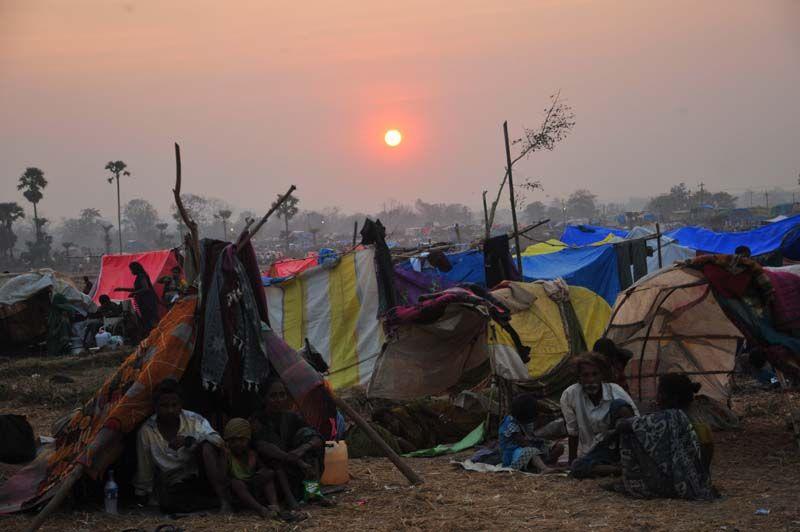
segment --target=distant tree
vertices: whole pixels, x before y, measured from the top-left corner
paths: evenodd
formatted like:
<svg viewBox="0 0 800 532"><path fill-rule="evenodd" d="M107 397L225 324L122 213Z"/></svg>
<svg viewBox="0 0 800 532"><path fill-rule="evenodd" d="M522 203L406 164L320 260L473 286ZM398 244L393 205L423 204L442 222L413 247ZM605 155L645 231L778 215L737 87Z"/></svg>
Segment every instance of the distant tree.
<svg viewBox="0 0 800 532"><path fill-rule="evenodd" d="M27 251L22 253L22 259L33 265L45 264L50 262L51 249L53 238L46 233L45 227L49 222L47 218L39 217L34 220L35 231L38 236L38 240L26 242Z"/></svg>
<svg viewBox="0 0 800 532"><path fill-rule="evenodd" d="M159 232L157 239L157 244L159 248L166 248L168 245L168 239L166 235L166 231L169 226L166 222L161 222L154 225Z"/></svg>
<svg viewBox="0 0 800 532"><path fill-rule="evenodd" d="M545 218L546 218L547 208L542 202L538 201L534 201L525 207L524 216L528 223L535 223Z"/></svg>
<svg viewBox="0 0 800 532"><path fill-rule="evenodd" d="M512 159L511 163L512 169L516 162L533 154L538 151L545 150L552 151L558 143L565 139L575 125L575 116L572 108L560 100L560 93L556 93L551 98L551 106L544 110L544 117L541 125L536 129L529 129L525 128L523 136L512 141L512 146L518 146L519 152ZM509 170L507 167L495 198L492 202L487 216L485 232L486 238L489 237L503 189L508 179Z"/></svg>
<svg viewBox="0 0 800 532"><path fill-rule="evenodd" d="M691 209L691 193L685 183L681 182L678 185L672 186L669 193L659 195L651 199L646 206L646 210L656 214L663 218L667 218L677 211L683 211Z"/></svg>
<svg viewBox="0 0 800 532"><path fill-rule="evenodd" d="M103 223L99 210L92 208L86 208L80 211L79 218L72 218L64 220L61 229L61 241L67 241L74 242L75 246L83 246L91 248L100 246L101 235Z"/></svg>
<svg viewBox="0 0 800 532"><path fill-rule="evenodd" d="M291 194L276 210L278 216L283 218L284 222L285 244L287 255L289 251L290 236L289 231L289 221L297 214L299 210L297 206L299 202L299 198ZM273 208L278 202L282 195L278 193L278 200L272 203Z"/></svg>
<svg viewBox="0 0 800 532"><path fill-rule="evenodd" d="M710 204L717 209L732 209L736 207L737 203L737 198L734 196L726 192L718 192L716 193L706 194L705 202Z"/></svg>
<svg viewBox="0 0 800 532"><path fill-rule="evenodd" d="M114 226L110 224L102 226L104 234L104 239L105 253L110 255L111 251L112 240L110 234L110 233Z"/></svg>
<svg viewBox="0 0 800 532"><path fill-rule="evenodd" d="M155 231L156 225L159 221L159 214L153 205L146 200L139 198L130 200L125 206L123 213L123 222L127 227L128 231L136 235L137 240L145 241L149 244L155 243L156 237Z"/></svg>
<svg viewBox="0 0 800 532"><path fill-rule="evenodd" d="M566 205L567 211L570 216L581 218L591 218L595 216L597 212L596 200L597 196L585 189L579 189L572 193L567 200Z"/></svg>
<svg viewBox="0 0 800 532"><path fill-rule="evenodd" d="M24 211L20 205L15 202L7 202L5 203L0 203L0 256L7 257L13 259L13 250L17 240L17 237L13 230L13 222L24 217Z"/></svg>
<svg viewBox="0 0 800 532"><path fill-rule="evenodd" d="M126 170L127 166L125 162L117 160L119 161L109 161L104 168L109 171L112 175L107 178L108 183L116 182L118 215L118 229L119 251L121 254L123 250L122 239L122 219L121 208L120 185L120 176L131 176L130 172Z"/></svg>
<svg viewBox="0 0 800 532"><path fill-rule="evenodd" d="M34 224L36 232L36 240L38 241L41 236L39 232L40 226L37 222L38 218L38 213L37 206L43 197L43 190L48 184L41 169L34 167L28 167L19 180L17 188L23 191L23 195L28 201L32 203L34 211Z"/></svg>
<svg viewBox="0 0 800 532"><path fill-rule="evenodd" d="M64 247L64 252L66 257L68 258L69 256L69 251L73 246L74 248L74 243L72 242L66 241L68 242L62 242L62 247Z"/></svg>
<svg viewBox="0 0 800 532"><path fill-rule="evenodd" d="M223 228L223 241L228 241L230 238L227 231L227 222L232 215L232 211L229 209L221 209L214 214L214 218L221 220Z"/></svg>

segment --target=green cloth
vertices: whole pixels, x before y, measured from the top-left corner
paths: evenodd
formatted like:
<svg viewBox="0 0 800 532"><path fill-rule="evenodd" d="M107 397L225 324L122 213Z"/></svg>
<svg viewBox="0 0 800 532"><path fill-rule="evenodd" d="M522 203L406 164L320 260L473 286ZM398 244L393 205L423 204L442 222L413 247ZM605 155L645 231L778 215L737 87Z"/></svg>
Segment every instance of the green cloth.
<svg viewBox="0 0 800 532"><path fill-rule="evenodd" d="M459 441L453 444L441 444L429 449L423 449L402 455L408 457L431 457L449 454L457 453L473 447L483 441L485 433L484 423L482 422L466 436Z"/></svg>

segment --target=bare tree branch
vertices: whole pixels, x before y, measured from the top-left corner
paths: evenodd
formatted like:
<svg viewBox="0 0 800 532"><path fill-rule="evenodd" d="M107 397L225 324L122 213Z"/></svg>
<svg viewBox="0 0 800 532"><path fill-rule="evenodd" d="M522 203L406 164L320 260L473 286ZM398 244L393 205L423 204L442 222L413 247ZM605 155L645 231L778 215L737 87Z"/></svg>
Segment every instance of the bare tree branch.
<svg viewBox="0 0 800 532"><path fill-rule="evenodd" d="M181 197L181 191L182 179L180 149L178 143L175 143L176 171L176 179L173 191L175 201L182 220L191 234L190 243L193 254L194 271L199 273L199 256L200 258L198 227L196 223L190 216L183 204Z"/></svg>

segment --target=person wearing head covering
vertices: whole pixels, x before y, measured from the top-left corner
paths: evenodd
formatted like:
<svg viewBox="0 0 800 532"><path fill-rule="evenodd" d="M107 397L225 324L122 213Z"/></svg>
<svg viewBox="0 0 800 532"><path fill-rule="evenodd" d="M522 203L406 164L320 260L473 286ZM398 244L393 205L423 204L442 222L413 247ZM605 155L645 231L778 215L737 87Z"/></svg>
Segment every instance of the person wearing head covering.
<svg viewBox="0 0 800 532"><path fill-rule="evenodd" d="M117 287L115 291L129 292L134 299L140 315L144 330L144 336L147 336L152 329L156 326L159 320L158 315L158 301L157 296L150 279L144 268L139 262L134 261L129 264L130 271L135 277L133 288Z"/></svg>
<svg viewBox="0 0 800 532"><path fill-rule="evenodd" d="M709 438L711 435L700 436L686 413L700 387L683 374L666 374L659 379L658 394L658 404L660 411L634 418L623 419L617 422L617 429L620 433L620 452L623 475L622 483L612 484L610 488L636 498L670 498L694 500L715 498L717 494L712 486L709 466L711 458L708 447L701 444L701 438Z"/></svg>
<svg viewBox="0 0 800 532"><path fill-rule="evenodd" d="M249 421L242 418L232 418L226 425L224 431L224 438L226 443L227 465L228 476L231 483L231 490L236 500L249 509L254 511L264 518L278 517L286 521L299 521L299 515L289 511L282 511L279 505L275 482L275 473L264 466L256 451L251 448L252 429ZM261 500L266 500L267 506L262 505Z"/></svg>
<svg viewBox="0 0 800 532"><path fill-rule="evenodd" d="M537 402L534 394L523 394L514 398L511 405L511 413L504 418L499 428L498 444L501 453L503 466L519 470L527 471L532 469L543 474L554 472L553 466L564 451L563 445L547 441L534 435L537 412Z"/></svg>

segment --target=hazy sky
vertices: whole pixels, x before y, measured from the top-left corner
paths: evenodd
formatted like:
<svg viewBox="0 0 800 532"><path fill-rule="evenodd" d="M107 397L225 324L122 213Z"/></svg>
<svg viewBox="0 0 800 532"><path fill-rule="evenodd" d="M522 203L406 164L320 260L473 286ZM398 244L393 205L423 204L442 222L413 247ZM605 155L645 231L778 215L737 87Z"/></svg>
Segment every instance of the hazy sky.
<svg viewBox="0 0 800 532"><path fill-rule="evenodd" d="M513 134L538 122L549 95L558 89L576 112L575 132L555 150L523 162L516 175L542 179L541 201L587 187L608 201L660 192L679 180L736 193L748 187L795 186L800 166L800 0L602 0L404 1L324 2L228 1L0 0L0 201L24 201L14 185L26 166L42 167L50 183L40 207L53 220L92 205L114 213L115 191L104 179L105 162L122 158L134 174L123 183L123 200L144 196L167 217L174 177L173 141L182 143L186 191L219 197L238 207L262 210L291 183L297 184L302 208L338 205L348 211L376 212L387 199L462 202L477 208L482 189L495 187L503 170L502 121L508 119ZM392 126L404 132L404 142L394 150L383 145L383 132Z"/></svg>

